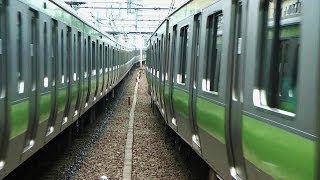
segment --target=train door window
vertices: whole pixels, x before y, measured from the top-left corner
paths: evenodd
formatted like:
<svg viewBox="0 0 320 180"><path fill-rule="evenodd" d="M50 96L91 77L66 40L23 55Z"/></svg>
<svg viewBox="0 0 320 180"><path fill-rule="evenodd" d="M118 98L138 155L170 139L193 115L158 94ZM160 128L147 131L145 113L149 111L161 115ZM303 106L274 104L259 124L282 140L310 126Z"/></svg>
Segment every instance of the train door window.
<svg viewBox="0 0 320 180"><path fill-rule="evenodd" d="M92 63L91 61L92 64L91 69L92 67L91 71L92 69L92 76L95 76L96 74L96 46L94 41L93 40L91 46L92 46L91 50L92 48L92 59L91 57Z"/></svg>
<svg viewBox="0 0 320 180"><path fill-rule="evenodd" d="M162 61L161 66L161 80L164 81L165 79L165 64L166 66L165 58L162 58L161 63ZM162 33L162 37L161 40L162 38L161 49L161 57L164 57L165 56L164 51L165 39L163 34Z"/></svg>
<svg viewBox="0 0 320 180"><path fill-rule="evenodd" d="M48 56L48 39L47 26L47 22L44 22L43 30L43 34L44 38L43 36L44 41L43 39L44 45L44 54L43 67L44 73L43 86L44 88L48 88L48 83L49 85L48 78L48 64L49 66L48 59L49 59Z"/></svg>
<svg viewBox="0 0 320 180"><path fill-rule="evenodd" d="M187 60L186 62L187 55L188 39L189 27L188 25L183 27L180 30L180 47L179 45L180 51L179 62L177 78L177 83L182 84L184 85L186 81L186 72Z"/></svg>
<svg viewBox="0 0 320 180"><path fill-rule="evenodd" d="M263 30L262 35L263 43L261 51L262 58L261 56L259 83L259 90L254 90L254 101L255 105L261 106L264 108L285 114L289 116L293 116L296 109L296 102L297 80L299 58L300 40L300 27L302 2L299 0L294 3L289 3L285 0L271 0L266 2L264 9Z"/></svg>
<svg viewBox="0 0 320 180"><path fill-rule="evenodd" d="M105 55L104 62L105 72L108 72L108 48L109 47L105 46L105 52L104 57Z"/></svg>
<svg viewBox="0 0 320 180"><path fill-rule="evenodd" d="M153 51L153 69L152 73L155 77L156 71L156 44L154 44Z"/></svg>
<svg viewBox="0 0 320 180"><path fill-rule="evenodd" d="M154 45L152 45L151 50L150 54L151 52L151 59L152 57L151 62L151 72L150 72L152 76L154 73Z"/></svg>
<svg viewBox="0 0 320 180"><path fill-rule="evenodd" d="M108 72L112 71L112 55L111 46L108 45Z"/></svg>
<svg viewBox="0 0 320 180"><path fill-rule="evenodd" d="M155 77L157 77L158 65L158 40L155 44Z"/></svg>
<svg viewBox="0 0 320 180"><path fill-rule="evenodd" d="M57 25L57 21L53 20L52 19L51 40L51 47L52 52L51 57L52 63L50 65L52 68L51 74L52 76L50 77L54 78L53 83L52 85L55 86L56 82L56 78L53 77L56 77L55 66L57 62L58 54L57 56L58 52L58 46L57 42L58 34Z"/></svg>
<svg viewBox="0 0 320 180"><path fill-rule="evenodd" d="M112 70L116 69L115 68L114 65L115 67L115 51L113 47L112 52Z"/></svg>
<svg viewBox="0 0 320 180"><path fill-rule="evenodd" d="M88 75L88 66L87 61L88 63L87 50L87 39L84 39L84 78L86 79Z"/></svg>
<svg viewBox="0 0 320 180"><path fill-rule="evenodd" d="M162 43L161 39L159 40L158 41L158 56L157 61L158 59L157 66L158 64L157 71L157 78L160 78L161 64L161 41Z"/></svg>
<svg viewBox="0 0 320 180"><path fill-rule="evenodd" d="M61 50L60 54L61 52L60 62L61 78L61 83L64 84L64 34L62 29L61 31L61 49L59 50Z"/></svg>
<svg viewBox="0 0 320 180"><path fill-rule="evenodd" d="M206 60L204 66L204 76L202 80L202 90L208 92L210 92L216 94L218 93L219 83L219 75L220 71L221 55L223 36L222 37L223 26L223 16L221 12L208 16L206 26L206 37L205 58Z"/></svg>
<svg viewBox="0 0 320 180"><path fill-rule="evenodd" d="M193 73L192 71L193 78L192 76L193 84L193 88L197 89L197 78L198 68L200 45L199 46L200 30L200 25L201 18L200 14L199 14L194 17L194 34L195 34L193 42L193 60L192 65Z"/></svg>
<svg viewBox="0 0 320 180"><path fill-rule="evenodd" d="M120 50L118 48L117 55L117 67L119 70L120 62Z"/></svg>
<svg viewBox="0 0 320 180"><path fill-rule="evenodd" d="M81 55L82 50L81 47L82 44L81 39L81 32L78 32L77 47L77 58L76 63L78 63L77 65L78 69L76 70L77 80L78 82L79 78L80 73L81 75L80 71L81 67L81 63L79 62L82 62Z"/></svg>
<svg viewBox="0 0 320 180"><path fill-rule="evenodd" d="M73 34L73 59L72 57L73 64L72 62L73 66L73 72L72 70L73 77L73 81L77 81L77 65L76 61L77 57L77 44L76 40L77 42L76 36L77 35Z"/></svg>
<svg viewBox="0 0 320 180"><path fill-rule="evenodd" d="M31 42L30 47L30 52L32 72L29 74L33 75L31 76L32 80L32 90L34 90L36 89L37 79L37 75L36 70L37 72L36 66L37 68L38 47L37 49L38 41L38 15L36 12L32 11L30 11L31 15L31 27L30 38Z"/></svg>
<svg viewBox="0 0 320 180"><path fill-rule="evenodd" d="M156 64L155 62L156 68L155 66L156 71L155 69L155 75L157 79L158 77L159 72L158 74L159 70L159 43L158 38L155 45L156 45L155 48L156 46L155 53L156 58L155 56Z"/></svg>
<svg viewBox="0 0 320 180"><path fill-rule="evenodd" d="M156 53L157 47L156 49L156 44L155 42L153 49L153 73L152 73L155 77L156 73L156 56L157 58Z"/></svg>
<svg viewBox="0 0 320 180"><path fill-rule="evenodd" d="M159 76L161 68L160 66L161 66L160 62L161 64L161 41L162 43L161 39L157 41L158 43L158 49L157 54L158 52L157 56L158 54L157 58L158 56L157 61L158 61L157 64L157 78L160 78L160 74Z"/></svg>
<svg viewBox="0 0 320 180"><path fill-rule="evenodd" d="M151 48L151 59L152 57L151 62L151 74L154 75L154 45L152 45Z"/></svg>
<svg viewBox="0 0 320 180"><path fill-rule="evenodd" d="M23 40L22 33L23 35L22 24L22 17L21 12L18 12L17 17L17 36L18 56L17 65L18 69L16 70L18 70L17 75L18 73L18 86L17 91L18 89L18 94L20 94L24 93L24 80L23 63L23 53L22 44Z"/></svg>
<svg viewBox="0 0 320 180"><path fill-rule="evenodd" d="M171 56L171 65L173 65L175 63L176 51L177 35L177 26L176 24L173 28L172 48L170 48L171 53L170 58ZM172 72L171 76L173 83L174 81L173 74ZM173 67L170 68L173 69Z"/></svg>
<svg viewBox="0 0 320 180"><path fill-rule="evenodd" d="M67 67L66 66L67 72L66 76L67 80L67 83L69 83L69 79L70 80L73 69L73 62L72 49L73 51L72 44L72 37L73 39L71 29L69 26L67 29L67 45L66 43L67 47L67 59L66 63Z"/></svg>
<svg viewBox="0 0 320 180"><path fill-rule="evenodd" d="M100 66L99 70L99 74L102 74L103 62L103 53L102 44L100 44L99 49L99 61L100 61L99 65L100 63L99 67Z"/></svg>
<svg viewBox="0 0 320 180"><path fill-rule="evenodd" d="M109 73L112 69L111 66L112 68L111 61L112 63L111 53L112 55L111 50L111 49L109 45L108 46L108 71Z"/></svg>
<svg viewBox="0 0 320 180"><path fill-rule="evenodd" d="M168 81L168 77L169 63L169 57L170 55L168 51L167 50L165 61L165 68L164 72L165 70L164 75L165 81ZM169 32L168 36L168 40L167 44L170 44L171 42L171 35Z"/></svg>

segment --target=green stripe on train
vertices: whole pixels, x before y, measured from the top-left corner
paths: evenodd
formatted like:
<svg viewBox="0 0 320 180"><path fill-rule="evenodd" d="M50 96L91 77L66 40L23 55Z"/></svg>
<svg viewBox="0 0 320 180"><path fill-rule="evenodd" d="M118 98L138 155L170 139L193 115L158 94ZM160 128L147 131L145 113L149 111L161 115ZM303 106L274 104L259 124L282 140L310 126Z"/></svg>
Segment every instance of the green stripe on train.
<svg viewBox="0 0 320 180"><path fill-rule="evenodd" d="M49 92L40 96L40 107L39 105L40 110L39 112L40 114L39 121L42 122L48 119L50 115L51 107L51 92Z"/></svg>
<svg viewBox="0 0 320 180"><path fill-rule="evenodd" d="M11 125L10 139L11 139L21 134L26 131L28 126L29 112L29 100L24 100L26 101L23 101L13 105L11 105L11 122L10 127Z"/></svg>
<svg viewBox="0 0 320 180"><path fill-rule="evenodd" d="M188 107L188 102L189 96L188 92L182 91L184 90L179 89L176 87L174 87L173 90L173 103L174 111L179 113L182 117L183 119L187 119L188 117L189 112Z"/></svg>
<svg viewBox="0 0 320 180"><path fill-rule="evenodd" d="M67 99L66 100L67 89L68 88L64 87L60 89L59 88L57 95L57 101L58 113L61 113L59 112L64 111Z"/></svg>
<svg viewBox="0 0 320 180"><path fill-rule="evenodd" d="M245 158L260 169L276 179L285 179L296 180L315 179L315 153L316 143L310 140L282 129L260 121L243 115L242 130L243 149Z"/></svg>
<svg viewBox="0 0 320 180"><path fill-rule="evenodd" d="M76 103L78 96L78 86L79 85L75 84L73 86L72 84L71 91L71 103L72 107L74 105L76 105Z"/></svg>
<svg viewBox="0 0 320 180"><path fill-rule="evenodd" d="M198 96L196 106L198 107L196 108L197 114L197 120L198 126L208 133L209 134L220 141L221 143L225 144L225 117L224 119L225 113L225 108L209 101L201 97L199 97Z"/></svg>

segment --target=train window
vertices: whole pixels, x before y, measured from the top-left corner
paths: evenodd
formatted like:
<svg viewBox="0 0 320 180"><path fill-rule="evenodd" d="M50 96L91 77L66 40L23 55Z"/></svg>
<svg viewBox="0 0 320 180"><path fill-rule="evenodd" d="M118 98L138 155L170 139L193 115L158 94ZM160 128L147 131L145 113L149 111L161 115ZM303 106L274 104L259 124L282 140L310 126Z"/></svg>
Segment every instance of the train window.
<svg viewBox="0 0 320 180"><path fill-rule="evenodd" d="M49 83L48 82L48 63L49 65L48 60L48 43L47 26L47 22L44 22L44 28L43 32L44 38L44 61L43 63L44 67L43 65L44 73L44 80L43 84L44 88L47 88Z"/></svg>
<svg viewBox="0 0 320 180"><path fill-rule="evenodd" d="M76 36L74 33L73 38L73 59L72 57L73 63L73 81L76 81L77 79L77 65L76 61L77 57L77 50L76 46L77 46L76 40Z"/></svg>
<svg viewBox="0 0 320 180"><path fill-rule="evenodd" d="M161 70L161 62L162 64L161 59L162 56L161 53L162 50L161 49L162 40L161 39L157 41L158 44L158 48L157 52L158 54L157 53L158 57L157 61L158 59L157 64L158 69L157 72L157 78L160 78L160 75L159 74Z"/></svg>
<svg viewBox="0 0 320 180"><path fill-rule="evenodd" d="M111 54L112 56L111 48L108 44L108 72L112 70L112 65L111 62L112 64L112 59Z"/></svg>
<svg viewBox="0 0 320 180"><path fill-rule="evenodd" d="M177 78L177 83L181 84L185 84L186 80L186 72L187 60L186 62L187 55L188 39L189 27L188 25L183 27L180 30L180 45L179 50L180 48L179 64Z"/></svg>
<svg viewBox="0 0 320 180"><path fill-rule="evenodd" d="M206 62L204 65L204 76L202 80L202 90L205 91L214 93L214 94L218 93L219 83L220 64L221 60L222 40L223 21L223 17L222 13L217 13L208 17L206 27L206 37L207 43L206 41L205 56Z"/></svg>
<svg viewBox="0 0 320 180"><path fill-rule="evenodd" d="M165 75L164 74L165 78L165 82L166 81L168 80L168 76L169 64L169 58L170 54L168 53L167 52L167 57L165 59L165 73L164 71ZM172 43L171 42L171 35L169 32L168 39L168 44Z"/></svg>
<svg viewBox="0 0 320 180"><path fill-rule="evenodd" d="M60 62L61 70L60 68L61 72L61 83L64 84L64 37L63 30L61 30L61 53L60 51L61 55Z"/></svg>
<svg viewBox="0 0 320 180"><path fill-rule="evenodd" d="M261 53L262 55L260 66L259 86L260 91L254 90L254 97L255 105L262 106L293 117L296 107L296 94L298 69L300 42L299 43L300 33L300 27L302 2L298 1L292 4L287 2L286 0L271 0L266 2L264 11L263 32L263 44ZM257 99L261 100L258 102L255 100Z"/></svg>
<svg viewBox="0 0 320 180"><path fill-rule="evenodd" d="M108 46L108 72L112 70L111 67L111 50L109 44Z"/></svg>
<svg viewBox="0 0 320 180"><path fill-rule="evenodd" d="M88 72L87 57L88 59L87 54L87 41L88 40L84 39L84 72L85 70L84 74L84 78L86 79L88 74L87 72Z"/></svg>
<svg viewBox="0 0 320 180"><path fill-rule="evenodd" d="M171 55L171 67L175 62L176 50L177 34L177 26L176 24L173 28L172 43L172 48L170 48L171 53L170 57ZM171 73L171 77L169 77L173 79L171 80L174 81L173 74L174 73ZM172 67L171 68L172 70Z"/></svg>
<svg viewBox="0 0 320 180"><path fill-rule="evenodd" d="M108 48L109 47L105 46L105 52L104 57L105 55L104 62L105 72L108 72Z"/></svg>
<svg viewBox="0 0 320 180"><path fill-rule="evenodd" d="M114 65L115 67L115 51L113 47L112 52L112 70L116 69L115 68Z"/></svg>
<svg viewBox="0 0 320 180"><path fill-rule="evenodd" d="M31 72L32 90L35 90L36 88L37 75L33 70L37 67L36 63L37 64L38 51L37 47L38 41L38 28L37 13L33 11L31 11L31 21L30 36L31 40L30 45L30 53L31 67L32 71Z"/></svg>
<svg viewBox="0 0 320 180"><path fill-rule="evenodd" d="M73 71L73 57L75 56L72 56L72 49L73 51L72 44L72 38L73 40L71 29L72 28L68 27L67 34L67 53L66 51L67 55L67 82L68 84L70 77L71 79L71 75Z"/></svg>
<svg viewBox="0 0 320 180"><path fill-rule="evenodd" d="M92 68L91 66L92 70L91 68L92 72L92 76L95 76L96 74L96 53L95 42L92 42L92 59L91 57L92 61Z"/></svg>
<svg viewBox="0 0 320 180"><path fill-rule="evenodd" d="M18 70L17 68L18 72L18 93L20 94L24 93L24 78L23 80L24 75L23 70L23 64L22 59L23 61L22 45L23 41L22 40L23 37L22 36L22 17L21 12L18 12L17 17L17 36L18 56L17 64Z"/></svg>
<svg viewBox="0 0 320 180"><path fill-rule="evenodd" d="M194 33L193 48L193 58L192 63L193 71L192 69L193 88L197 89L197 79L198 69L200 45L199 44L200 40L200 36L201 20L200 14L199 14L194 17Z"/></svg>
<svg viewBox="0 0 320 180"><path fill-rule="evenodd" d="M78 73L77 78L77 82L79 79L79 75L81 74L80 71L81 64L79 62L81 62L82 61L81 56L81 50L82 52L81 47L82 44L81 39L81 32L78 32L78 36L77 43L78 43L77 48L77 61L75 62L78 62L78 66L77 65L78 69L77 68L76 73Z"/></svg>
<svg viewBox="0 0 320 180"><path fill-rule="evenodd" d="M120 52L118 48L117 59L117 65L119 66L117 66L119 69L120 61Z"/></svg>
<svg viewBox="0 0 320 180"><path fill-rule="evenodd" d="M55 65L57 62L58 55L56 54L58 54L58 50L57 41L56 41L58 37L57 22L58 21L52 20L52 22L51 43L52 52L51 56L52 60L52 64L49 65L52 66L53 69L55 69ZM55 70L53 70L51 71L52 75L52 78L57 76L54 75L56 75ZM53 82L53 86L55 86L55 79Z"/></svg>
<svg viewBox="0 0 320 180"><path fill-rule="evenodd" d="M158 45L159 47L158 42L158 38L155 44L155 77L157 77L158 69L158 48L159 50Z"/></svg>
<svg viewBox="0 0 320 180"><path fill-rule="evenodd" d="M152 59L151 62L151 74L154 75L154 70L155 72L154 67L154 62L155 64L154 55L154 45L152 45L151 50Z"/></svg>
<svg viewBox="0 0 320 180"><path fill-rule="evenodd" d="M100 68L99 73L102 74L103 60L102 52L103 54L102 44L100 44L99 51L99 56L100 64Z"/></svg>
<svg viewBox="0 0 320 180"><path fill-rule="evenodd" d="M153 52L153 75L156 76L157 62L157 54L156 56L157 49L157 45L155 42Z"/></svg>

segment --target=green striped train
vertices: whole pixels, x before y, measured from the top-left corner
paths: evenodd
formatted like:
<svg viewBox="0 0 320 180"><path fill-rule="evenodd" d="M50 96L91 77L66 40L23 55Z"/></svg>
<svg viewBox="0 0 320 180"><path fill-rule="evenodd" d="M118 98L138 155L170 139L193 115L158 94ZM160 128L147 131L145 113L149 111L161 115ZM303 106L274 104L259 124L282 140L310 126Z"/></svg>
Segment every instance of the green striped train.
<svg viewBox="0 0 320 180"><path fill-rule="evenodd" d="M306 180L318 179L317 149L320 101L319 94L320 78L320 20L320 0L233 0L194 0L187 2L165 19L150 38L147 53L147 77L152 100L157 106L167 124L188 144L194 149L211 168L210 173L217 173L221 179L248 179L252 180L271 179Z"/></svg>
<svg viewBox="0 0 320 180"><path fill-rule="evenodd" d="M91 107L95 104L119 83L131 68L137 59L134 55L134 51L117 42L111 37L105 34L93 25L80 18L75 12L65 4L55 0L0 0L0 105L0 180L21 163L74 122Z"/></svg>

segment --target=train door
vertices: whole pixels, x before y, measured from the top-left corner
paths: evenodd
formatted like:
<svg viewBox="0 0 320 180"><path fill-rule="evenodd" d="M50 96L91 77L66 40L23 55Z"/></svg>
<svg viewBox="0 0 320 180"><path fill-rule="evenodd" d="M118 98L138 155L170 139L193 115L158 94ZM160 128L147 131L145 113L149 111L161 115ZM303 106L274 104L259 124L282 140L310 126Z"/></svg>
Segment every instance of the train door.
<svg viewBox="0 0 320 180"><path fill-rule="evenodd" d="M178 41L177 48L178 46L177 56L177 60L175 63L175 70L174 83L172 91L173 91L172 96L175 118L176 118L176 123L178 127L178 132L191 146L192 142L192 137L195 133L194 129L194 125L191 119L189 119L190 112L189 111L189 105L190 101L189 96L189 87L192 86L193 88L193 84L190 84L191 55L192 51L193 26L194 18L195 17L191 16L181 21L177 25L178 37Z"/></svg>
<svg viewBox="0 0 320 180"><path fill-rule="evenodd" d="M65 79L66 87L66 94L64 98L66 99L63 115L63 123L62 121L63 128L67 127L67 125L73 121L69 121L70 118L69 113L71 108L72 94L72 76L73 56L74 54L72 46L73 38L72 32L72 28L68 26L67 25L66 32L66 44L65 61L65 65L64 65L66 69Z"/></svg>
<svg viewBox="0 0 320 180"><path fill-rule="evenodd" d="M6 49L6 36L7 38L5 26L6 28L6 4L1 0L0 1L0 113L3 117L0 117L0 173L3 168L5 164L5 160L6 156L7 148L9 137L9 128L7 118L7 74Z"/></svg>
<svg viewBox="0 0 320 180"><path fill-rule="evenodd" d="M103 69L104 73L104 85L105 83L104 88L105 94L106 94L108 87L108 73L109 75L108 69L109 65L108 60L109 53L108 50L108 46L109 45L105 44L104 49L104 71Z"/></svg>
<svg viewBox="0 0 320 180"><path fill-rule="evenodd" d="M160 42L159 38L156 39L155 48L155 63L156 61L155 66L155 96L157 105L159 106L160 95L159 94L160 78L159 79L160 67Z"/></svg>
<svg viewBox="0 0 320 180"><path fill-rule="evenodd" d="M155 95L154 92L154 79L155 63L155 55L154 53L155 49L155 45L153 40L151 36L150 43L150 47L151 45L150 52L150 83L151 87L150 91L151 97L153 100Z"/></svg>
<svg viewBox="0 0 320 180"><path fill-rule="evenodd" d="M97 52L98 59L97 64L98 62L97 74L98 72L98 81L99 85L98 83L97 95L97 99L101 98L103 94L103 89L102 89L104 85L104 81L103 74L104 76L103 69L103 48L104 44L103 42L99 42L98 45L98 54Z"/></svg>
<svg viewBox="0 0 320 180"><path fill-rule="evenodd" d="M74 117L77 117L73 119L75 120L79 116L81 107L82 98L83 98L82 94L83 86L83 67L82 69L83 63L83 48L82 44L83 44L82 38L82 34L79 30L77 33L77 42L76 40L77 45L75 49L76 52L75 59L74 58L76 65L75 63L74 70L75 68L75 73L73 78L76 78L77 86L77 91L78 91L76 100L77 99L75 107Z"/></svg>
<svg viewBox="0 0 320 180"><path fill-rule="evenodd" d="M316 105L318 96L317 85L319 66L319 19L313 17L319 17L319 1L283 0L272 0L261 2L251 0L248 4L246 51L245 59L244 98L242 110L242 145L248 179L315 179L316 170L315 163L316 155L315 150L318 134L315 124L319 119L315 120L316 114L319 110Z"/></svg>
<svg viewBox="0 0 320 180"><path fill-rule="evenodd" d="M177 130L176 118L175 118L173 106L173 96L172 98L174 79L174 65L176 57L177 33L177 27L176 25L172 27L168 27L167 33L169 31L170 31L168 37L168 49L169 49L168 53L167 72L165 79L166 78L168 85L168 90L167 92L165 87L165 99L167 100L165 103L168 121L169 126L175 130ZM170 24L166 25L169 26L169 25Z"/></svg>
<svg viewBox="0 0 320 180"><path fill-rule="evenodd" d="M88 105L89 100L90 96L90 76L89 78L90 72L90 64L89 66L90 58L90 52L89 48L90 44L90 36L85 35L84 31L83 33L84 35L83 42L84 40L83 54L84 52L83 63L83 70L82 68L83 74L83 91L82 93L83 97L81 105L82 112L80 113L84 113Z"/></svg>
<svg viewBox="0 0 320 180"><path fill-rule="evenodd" d="M161 40L159 40L159 59L159 97L160 111L163 116L166 122L166 118L164 112L164 77L165 79L164 75L165 59L166 58L165 51L166 35L164 34L161 35Z"/></svg>
<svg viewBox="0 0 320 180"><path fill-rule="evenodd" d="M169 98L169 94L168 72L169 54L169 50L170 36L168 31L169 29L168 25L169 25L168 21L166 19L165 26L166 27L165 34L165 41L163 44L163 68L162 73L163 82L162 99L163 105L162 107L164 112L163 112L165 119L166 123L170 125L171 119L172 118L170 110L168 109L169 103L170 105Z"/></svg>
<svg viewBox="0 0 320 180"><path fill-rule="evenodd" d="M89 52L90 60L90 91L89 106L92 106L95 100L96 100L97 80L97 75L96 71L97 67L97 54L96 56L97 50L96 46L97 47L96 41L92 36L91 38L88 45L91 47L89 47L90 53Z"/></svg>
<svg viewBox="0 0 320 180"><path fill-rule="evenodd" d="M198 151L200 152L201 151L199 138L199 134L197 125L196 114L196 107L198 79L197 77L198 73L198 69L200 48L200 38L201 18L201 14L199 13L194 16L193 23L193 30L192 45L191 43L192 49L191 60L189 82L189 106L188 104L189 110L189 121L191 125L193 131L192 138L192 147Z"/></svg>
<svg viewBox="0 0 320 180"><path fill-rule="evenodd" d="M158 93L159 107L160 107L159 109L161 114L163 114L162 107L163 109L163 96L162 98L163 92L162 94L163 90L163 62L164 64L163 56L164 58L163 53L163 48L164 38L163 33L160 37L158 43L159 41L159 72L158 81L159 79Z"/></svg>
<svg viewBox="0 0 320 180"><path fill-rule="evenodd" d="M231 38L230 45L229 53L227 69L228 69L227 84L226 107L226 146L227 144L229 162L231 167L230 172L233 177L239 177L242 179L246 179L245 166L243 155L241 134L242 118L242 84L244 57L243 59L244 51L244 39L243 32L245 32L245 15L243 8L246 7L246 3L243 1L238 1L233 4L235 8L231 9L230 28L231 28L230 33Z"/></svg>
<svg viewBox="0 0 320 180"><path fill-rule="evenodd" d="M78 31L75 29L71 29L71 36L70 41L69 39L71 45L70 49L69 62L68 61L69 67L69 78L70 96L69 101L68 118L71 122L78 113L78 101L80 101L79 93L80 89L79 72L79 64L81 64L81 62L79 58L78 49L79 44L78 41L81 37L79 39L78 35Z"/></svg>
<svg viewBox="0 0 320 180"><path fill-rule="evenodd" d="M48 31L50 35L48 41L49 50L50 54L47 56L49 56L48 65L49 63L48 73L48 77L51 77L52 81L49 81L50 79L49 78L45 80L44 84L46 87L46 82L48 81L48 86L51 87L50 100L51 98L50 106L51 104L51 109L48 122L46 136L48 136L54 132L55 126L57 126L56 120L57 114L57 98L56 100L57 93L57 89L58 75L58 41L57 43L58 35L58 24L56 20L51 19L48 23L48 27L50 27ZM40 99L40 103L42 103L42 96Z"/></svg>

